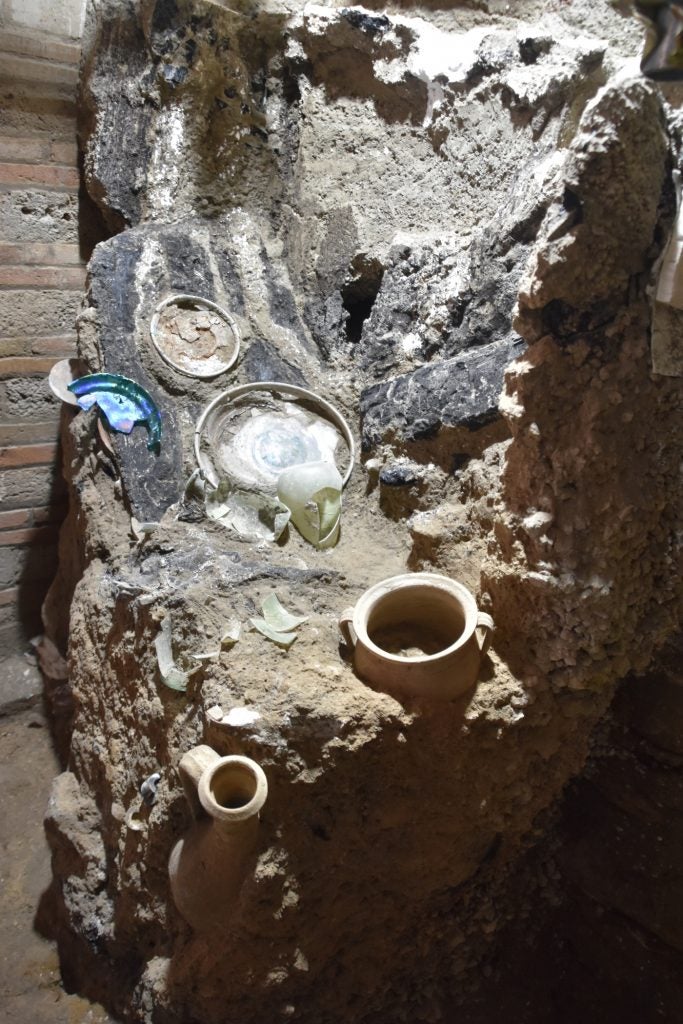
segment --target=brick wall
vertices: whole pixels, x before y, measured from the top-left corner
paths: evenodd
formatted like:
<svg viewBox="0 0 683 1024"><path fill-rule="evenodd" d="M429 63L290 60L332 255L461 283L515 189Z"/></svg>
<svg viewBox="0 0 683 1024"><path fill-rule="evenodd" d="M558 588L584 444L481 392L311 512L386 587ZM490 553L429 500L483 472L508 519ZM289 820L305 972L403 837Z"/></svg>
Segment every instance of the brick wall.
<svg viewBox="0 0 683 1024"><path fill-rule="evenodd" d="M40 631L40 606L55 570L57 530L65 512L65 490L61 477L58 439L60 406L47 387L47 375L53 363L75 352L74 320L81 300L85 273L79 238L75 91L80 47L77 41L1 20L0 25L0 658L23 648L27 639Z"/></svg>

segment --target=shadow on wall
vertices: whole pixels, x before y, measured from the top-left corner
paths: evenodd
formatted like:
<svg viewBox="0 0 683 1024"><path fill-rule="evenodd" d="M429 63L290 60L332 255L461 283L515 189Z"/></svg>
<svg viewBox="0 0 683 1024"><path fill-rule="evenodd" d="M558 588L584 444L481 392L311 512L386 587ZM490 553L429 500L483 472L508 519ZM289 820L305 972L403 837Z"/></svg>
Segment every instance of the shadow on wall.
<svg viewBox="0 0 683 1024"><path fill-rule="evenodd" d="M18 621L16 633L20 642L26 642L42 632L41 609L57 571L59 530L67 513L68 497L62 469L63 451L61 441L57 446L52 462L40 468L51 481L44 499L44 508L33 513L34 527L41 532L29 540L17 586L16 616ZM85 263L89 260L96 245L110 236L99 211L81 183L79 191L78 218L78 234L80 255ZM62 409L59 425L58 438L72 417L72 410ZM56 638L59 646L64 648L65 638Z"/></svg>
<svg viewBox="0 0 683 1024"><path fill-rule="evenodd" d="M78 160L79 178L78 207L78 241L81 259L86 263L88 263L96 246L101 242L105 241L115 233L107 227L101 211L89 195L84 183L84 159L82 151L79 146Z"/></svg>
<svg viewBox="0 0 683 1024"><path fill-rule="evenodd" d="M66 488L61 469L62 453L61 444L58 444L52 463L40 468L49 476L50 484L45 507L34 512L34 528L37 535L24 549L21 571L17 584L18 591L16 600L17 636L21 642L26 642L43 632L41 617L41 607L57 570L58 556L57 544L59 529L66 513ZM38 521L39 512L45 515L44 524Z"/></svg>
<svg viewBox="0 0 683 1024"><path fill-rule="evenodd" d="M458 1006L458 1018L470 1024L492 1024L504 1005L506 1018L523 1024L652 1024L680 1021L683 1002L683 879L680 854L683 837L683 729L683 633L670 640L645 676L628 675L619 686L611 714L594 736L594 754L583 775L569 787L549 837L529 858L527 865L531 888L524 913L501 937L483 971L486 982L467 1007Z"/></svg>

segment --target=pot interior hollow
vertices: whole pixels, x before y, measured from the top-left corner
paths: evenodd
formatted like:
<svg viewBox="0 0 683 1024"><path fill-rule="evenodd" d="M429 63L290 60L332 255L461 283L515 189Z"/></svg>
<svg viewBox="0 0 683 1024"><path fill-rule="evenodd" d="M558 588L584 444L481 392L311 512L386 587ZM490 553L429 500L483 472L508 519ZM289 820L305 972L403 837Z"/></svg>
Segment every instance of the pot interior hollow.
<svg viewBox="0 0 683 1024"><path fill-rule="evenodd" d="M248 765L238 762L219 764L211 776L209 790L213 798L221 807L231 810L243 808L250 804L256 795L258 787L258 781L253 771Z"/></svg>
<svg viewBox="0 0 683 1024"><path fill-rule="evenodd" d="M443 589L428 585L413 585L390 591L379 598L370 609L367 618L367 634L371 642L382 651L392 656L410 659L436 656L456 644L463 635L466 625L466 610L456 596Z"/></svg>

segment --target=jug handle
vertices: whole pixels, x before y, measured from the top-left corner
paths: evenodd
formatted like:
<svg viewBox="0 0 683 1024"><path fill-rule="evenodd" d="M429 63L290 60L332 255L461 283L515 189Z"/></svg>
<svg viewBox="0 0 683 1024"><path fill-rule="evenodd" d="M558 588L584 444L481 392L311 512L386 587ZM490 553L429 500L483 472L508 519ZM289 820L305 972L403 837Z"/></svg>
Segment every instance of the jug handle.
<svg viewBox="0 0 683 1024"><path fill-rule="evenodd" d="M476 628L483 630L483 635L480 648L482 658L487 652L490 642L492 632L495 628L493 618L485 612L477 612L477 623Z"/></svg>
<svg viewBox="0 0 683 1024"><path fill-rule="evenodd" d="M352 623L354 610L354 607L347 607L341 614L339 618L339 627L346 645L351 649L355 648L357 641L357 635Z"/></svg>
<svg viewBox="0 0 683 1024"><path fill-rule="evenodd" d="M207 816L198 796L198 787L200 779L206 770L214 765L216 761L220 759L218 753L206 744L200 744L185 753L178 764L178 771L183 787L184 793L194 818L198 820Z"/></svg>

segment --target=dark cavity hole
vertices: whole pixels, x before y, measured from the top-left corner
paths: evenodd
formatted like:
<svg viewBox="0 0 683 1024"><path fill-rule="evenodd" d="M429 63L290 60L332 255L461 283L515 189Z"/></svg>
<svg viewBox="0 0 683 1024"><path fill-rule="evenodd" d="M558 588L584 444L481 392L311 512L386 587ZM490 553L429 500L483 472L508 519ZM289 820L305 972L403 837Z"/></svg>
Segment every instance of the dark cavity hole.
<svg viewBox="0 0 683 1024"><path fill-rule="evenodd" d="M541 56L548 53L552 45L552 41L548 39L544 39L529 37L519 40L519 51L522 62L527 65L536 63Z"/></svg>
<svg viewBox="0 0 683 1024"><path fill-rule="evenodd" d="M248 805L255 795L257 787L256 780L250 770L243 765L234 763L218 765L209 784L214 798L219 805L227 809L238 809Z"/></svg>
<svg viewBox="0 0 683 1024"><path fill-rule="evenodd" d="M225 797L221 802L221 806L230 809L237 809L246 806L250 801L251 797L245 795L235 794Z"/></svg>
<svg viewBox="0 0 683 1024"><path fill-rule="evenodd" d="M369 638L382 650L391 654L407 657L413 657L425 655L429 656L437 654L451 646L459 637L461 630L446 631L408 620L398 622L384 626L372 632Z"/></svg>
<svg viewBox="0 0 683 1024"><path fill-rule="evenodd" d="M572 222L572 226L581 223L583 219L583 212L581 199L579 195L568 186L566 186L564 192L562 201L564 209L569 213L573 214Z"/></svg>
<svg viewBox="0 0 683 1024"><path fill-rule="evenodd" d="M297 74L287 68L283 75L282 84L283 96L288 105L292 105L301 101L301 94L299 80Z"/></svg>
<svg viewBox="0 0 683 1024"><path fill-rule="evenodd" d="M357 343L361 338L364 324L370 315L382 282L384 268L379 261L364 254L359 254L353 260L350 267L352 276L341 288L341 295L343 307L347 314L345 329L347 338L351 343Z"/></svg>

